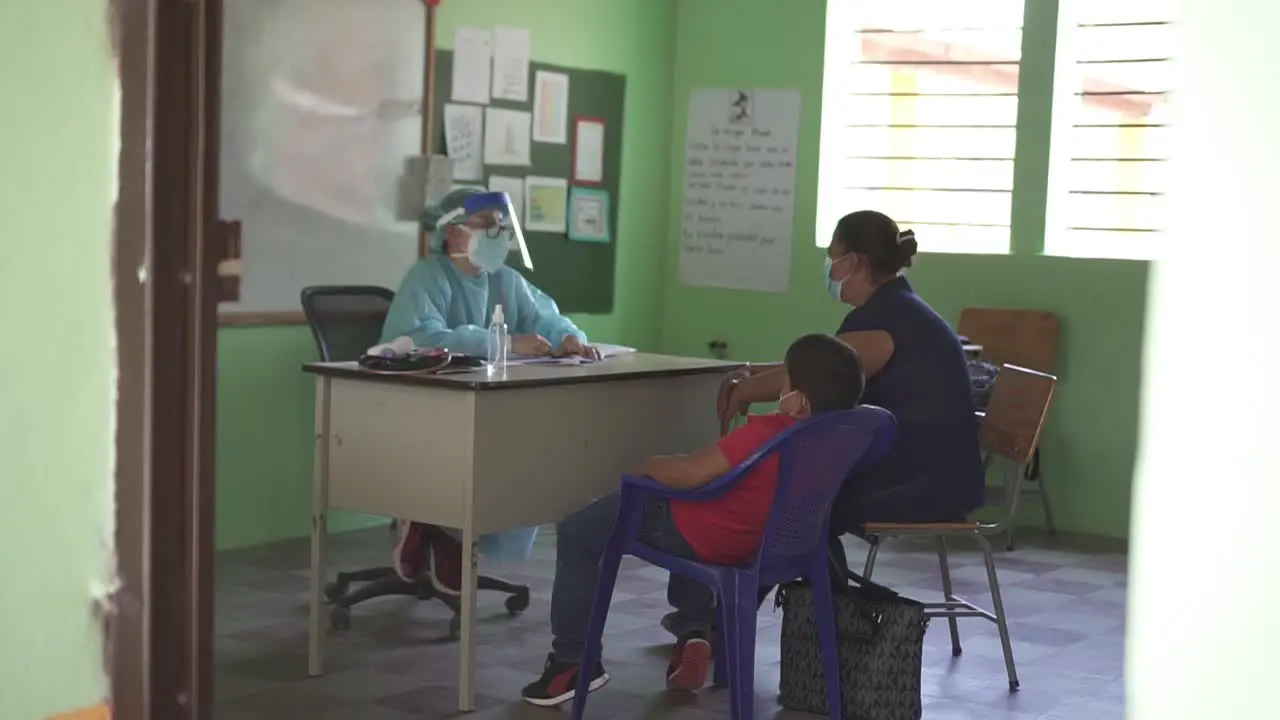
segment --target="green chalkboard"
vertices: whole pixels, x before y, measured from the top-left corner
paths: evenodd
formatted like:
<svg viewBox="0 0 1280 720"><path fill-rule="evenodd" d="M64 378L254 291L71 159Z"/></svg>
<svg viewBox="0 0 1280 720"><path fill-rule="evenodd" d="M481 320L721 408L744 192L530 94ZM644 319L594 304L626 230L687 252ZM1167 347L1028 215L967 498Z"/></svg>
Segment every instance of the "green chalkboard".
<svg viewBox="0 0 1280 720"><path fill-rule="evenodd" d="M535 270L521 270L531 282L555 299L562 312L611 313L614 302L616 243L623 241L617 231L622 128L625 98L625 76L606 72L531 63L529 101L524 103L495 100L490 106L514 110L533 111L533 73L539 69L569 75L568 140L566 144L531 143L531 167L485 165L486 185L490 174L522 178L529 175L563 178L572 183L573 141L574 119L579 116L605 120L604 183L596 187L609 192L609 228L613 243L572 242L565 234L525 231ZM436 57L436 101L434 105L434 152L444 153L443 106L451 99L452 51L438 51Z"/></svg>

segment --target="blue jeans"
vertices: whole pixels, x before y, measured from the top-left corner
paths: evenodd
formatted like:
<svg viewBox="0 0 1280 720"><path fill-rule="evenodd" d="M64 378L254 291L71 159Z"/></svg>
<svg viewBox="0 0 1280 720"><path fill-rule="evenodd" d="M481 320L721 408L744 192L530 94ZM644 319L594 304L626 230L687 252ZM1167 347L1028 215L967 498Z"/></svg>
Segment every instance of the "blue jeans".
<svg viewBox="0 0 1280 720"><path fill-rule="evenodd" d="M553 651L558 662L574 663L580 661L585 645L585 637L599 576L599 565L608 540L613 532L620 505L620 495L615 493L598 499L560 521L557 526L557 560L552 592L550 617L553 636ZM679 635L694 632L709 633L714 615L714 593L710 587L672 573L668 586L668 601L677 611L672 629ZM638 536L640 541L663 552L687 559L696 559L695 553L676 527L668 501L652 499L645 509Z"/></svg>

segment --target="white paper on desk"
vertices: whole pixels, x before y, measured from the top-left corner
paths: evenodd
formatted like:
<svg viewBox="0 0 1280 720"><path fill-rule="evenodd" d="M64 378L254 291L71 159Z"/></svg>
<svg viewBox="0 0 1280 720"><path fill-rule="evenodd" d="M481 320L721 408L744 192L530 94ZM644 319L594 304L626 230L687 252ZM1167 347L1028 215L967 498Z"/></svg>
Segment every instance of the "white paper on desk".
<svg viewBox="0 0 1280 720"><path fill-rule="evenodd" d="M489 165L526 166L530 165L530 132L531 118L530 113L489 107L485 109L484 123L487 130L484 139L484 162Z"/></svg>
<svg viewBox="0 0 1280 720"><path fill-rule="evenodd" d="M488 30L470 27L460 27L455 30L452 73L452 101L457 102L466 102L486 105L490 100L490 88L492 49L492 33Z"/></svg>
<svg viewBox="0 0 1280 720"><path fill-rule="evenodd" d="M532 135L534 141L543 143L564 144L568 143L567 132L568 119L569 75L539 70L535 74L534 103L534 121Z"/></svg>
<svg viewBox="0 0 1280 720"><path fill-rule="evenodd" d="M578 356L555 357L547 356L517 356L510 357L507 363L515 365L577 365L590 364L598 361ZM635 348L625 346L597 343L592 345L601 353L601 360L606 360L613 357L638 352Z"/></svg>
<svg viewBox="0 0 1280 720"><path fill-rule="evenodd" d="M555 357L547 356L536 356L532 357L520 356L516 356L508 358L508 365L517 366L542 365L561 366L575 366L595 362L578 356Z"/></svg>
<svg viewBox="0 0 1280 720"><path fill-rule="evenodd" d="M492 98L496 100L505 100L524 103L528 101L529 69L531 54L531 37L528 29L498 26L493 30L493 61Z"/></svg>
<svg viewBox="0 0 1280 720"><path fill-rule="evenodd" d="M524 178L495 175L490 175L488 183L488 189L493 192L506 192L510 198L512 207L522 211L524 207ZM517 252L519 248L519 241L512 237L509 252Z"/></svg>
<svg viewBox="0 0 1280 720"><path fill-rule="evenodd" d="M591 343L601 354L602 358L608 358L627 354L636 353L637 349L626 346L603 343Z"/></svg>
<svg viewBox="0 0 1280 720"><path fill-rule="evenodd" d="M453 164L453 176L455 180L470 181L483 180L483 108L479 106L450 103L445 103L443 113L443 120L447 154Z"/></svg>

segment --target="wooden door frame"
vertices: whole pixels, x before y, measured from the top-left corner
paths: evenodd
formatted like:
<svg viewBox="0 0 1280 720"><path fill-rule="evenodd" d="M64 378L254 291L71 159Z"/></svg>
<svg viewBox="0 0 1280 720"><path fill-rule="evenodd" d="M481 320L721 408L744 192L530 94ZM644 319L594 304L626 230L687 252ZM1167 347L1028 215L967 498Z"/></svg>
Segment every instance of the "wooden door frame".
<svg viewBox="0 0 1280 720"><path fill-rule="evenodd" d="M116 555L120 586L103 622L113 715L120 720L204 720L212 715L212 599L214 368L216 360L217 246L210 239L218 200L218 69L222 0L110 0L108 4L121 93L120 146L113 266L119 372L116 419Z"/></svg>

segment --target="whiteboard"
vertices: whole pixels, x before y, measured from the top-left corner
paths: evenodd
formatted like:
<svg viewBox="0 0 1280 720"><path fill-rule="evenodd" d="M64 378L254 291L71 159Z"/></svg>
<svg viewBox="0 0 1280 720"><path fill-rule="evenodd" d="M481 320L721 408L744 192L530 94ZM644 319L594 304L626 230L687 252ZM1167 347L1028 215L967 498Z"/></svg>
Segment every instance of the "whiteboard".
<svg viewBox="0 0 1280 720"><path fill-rule="evenodd" d="M323 284L373 284L394 288L417 257L417 225L397 220L404 162L420 150L424 4L416 0L225 0L220 163L220 217L242 221L242 270L240 302L221 304L220 312L300 312L299 293L305 286Z"/></svg>
<svg viewBox="0 0 1280 720"><path fill-rule="evenodd" d="M773 89L697 89L691 94L686 137L680 277L688 285L785 293L789 284L794 212L794 195L801 98L799 90Z"/></svg>

